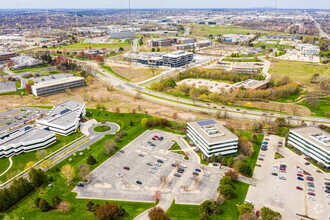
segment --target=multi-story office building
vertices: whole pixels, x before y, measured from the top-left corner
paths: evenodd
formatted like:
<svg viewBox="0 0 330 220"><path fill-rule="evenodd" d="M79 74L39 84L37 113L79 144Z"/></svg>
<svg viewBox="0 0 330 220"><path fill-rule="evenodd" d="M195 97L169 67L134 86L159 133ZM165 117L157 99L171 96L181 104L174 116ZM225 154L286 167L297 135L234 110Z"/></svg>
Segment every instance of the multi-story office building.
<svg viewBox="0 0 330 220"><path fill-rule="evenodd" d="M172 40L170 39L159 39L155 40L148 40L148 45L151 47L167 47L172 46Z"/></svg>
<svg viewBox="0 0 330 220"><path fill-rule="evenodd" d="M16 54L12 52L1 52L0 55L0 61L8 60L13 57L15 57Z"/></svg>
<svg viewBox="0 0 330 220"><path fill-rule="evenodd" d="M42 82L36 84L32 86L32 93L36 96L43 96L52 94L56 93L65 92L67 88L68 89L72 89L84 86L85 82L84 78L80 77L72 77L68 78L64 78L58 79L52 81Z"/></svg>
<svg viewBox="0 0 330 220"><path fill-rule="evenodd" d="M200 150L206 157L211 157L214 153L217 157L218 153L225 156L229 155L233 155L237 154L238 142L238 137L226 128L214 120L212 119L210 120L205 120L190 122L187 123L187 136Z"/></svg>
<svg viewBox="0 0 330 220"><path fill-rule="evenodd" d="M318 56L320 52L320 48L317 46L310 44L298 44L297 46L298 50L300 50L301 51L303 55L314 55Z"/></svg>
<svg viewBox="0 0 330 220"><path fill-rule="evenodd" d="M38 66L42 64L42 61L34 58L33 57L25 56L17 56L19 57L14 57L9 60L12 60L14 64L11 68L14 69L20 69L30 67L34 67Z"/></svg>
<svg viewBox="0 0 330 220"><path fill-rule="evenodd" d="M330 168L330 134L327 132L317 127L313 126L305 126L307 127L302 127L290 129L289 135L287 143L304 154L310 157L314 160L325 165L325 167Z"/></svg>
<svg viewBox="0 0 330 220"><path fill-rule="evenodd" d="M52 131L53 131L62 135L68 135L76 131L78 127L80 119L85 116L86 113L85 104L80 102L70 100L70 101L65 102L55 106L53 108L48 114L48 115L42 118L36 120L37 125L45 127L45 129Z"/></svg>
<svg viewBox="0 0 330 220"><path fill-rule="evenodd" d="M194 43L195 42L195 38L182 38L178 41L182 44L187 44Z"/></svg>
<svg viewBox="0 0 330 220"><path fill-rule="evenodd" d="M181 51L178 51L164 55L163 56L163 65L171 67L178 67L183 66L190 63L193 59L193 53L189 52Z"/></svg>
<svg viewBox="0 0 330 220"><path fill-rule="evenodd" d="M55 133L47 130L43 130L29 126L26 126L21 128L7 132L0 133L0 157L7 157L18 154L24 152L28 152L40 149L47 147L56 142Z"/></svg>

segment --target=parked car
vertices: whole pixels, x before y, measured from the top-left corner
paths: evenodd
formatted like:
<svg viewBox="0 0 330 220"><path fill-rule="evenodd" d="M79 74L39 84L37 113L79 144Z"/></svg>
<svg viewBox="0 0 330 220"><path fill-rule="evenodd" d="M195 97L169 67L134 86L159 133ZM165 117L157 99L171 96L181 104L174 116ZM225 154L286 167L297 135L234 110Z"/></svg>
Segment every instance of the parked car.
<svg viewBox="0 0 330 220"><path fill-rule="evenodd" d="M308 181L314 181L314 178L309 176L307 178Z"/></svg>
<svg viewBox="0 0 330 220"><path fill-rule="evenodd" d="M285 180L287 179L283 176L279 176L279 179L284 180Z"/></svg>
<svg viewBox="0 0 330 220"><path fill-rule="evenodd" d="M129 170L131 169L127 166L122 167L127 170Z"/></svg>
<svg viewBox="0 0 330 220"><path fill-rule="evenodd" d="M235 110L240 111L240 109L237 109Z"/></svg>
<svg viewBox="0 0 330 220"><path fill-rule="evenodd" d="M265 154L261 153L260 152L259 156L265 156Z"/></svg>
<svg viewBox="0 0 330 220"><path fill-rule="evenodd" d="M80 187L84 187L84 184L80 183L77 183L77 186Z"/></svg>
<svg viewBox="0 0 330 220"><path fill-rule="evenodd" d="M275 176L278 176L278 173L272 172L271 174Z"/></svg>
<svg viewBox="0 0 330 220"><path fill-rule="evenodd" d="M172 167L176 167L178 165L176 163L172 163L171 165Z"/></svg>
<svg viewBox="0 0 330 220"><path fill-rule="evenodd" d="M156 138L161 141L164 139L161 135L159 138Z"/></svg>
<svg viewBox="0 0 330 220"><path fill-rule="evenodd" d="M122 150L119 150L120 153L124 153L126 151Z"/></svg>
<svg viewBox="0 0 330 220"><path fill-rule="evenodd" d="M326 197L329 198L330 198L330 194L327 194Z"/></svg>
<svg viewBox="0 0 330 220"><path fill-rule="evenodd" d="M202 171L198 168L196 168L195 171L200 172Z"/></svg>
<svg viewBox="0 0 330 220"><path fill-rule="evenodd" d="M116 176L120 178L122 178L122 175L119 173L117 173Z"/></svg>
<svg viewBox="0 0 330 220"><path fill-rule="evenodd" d="M159 167L161 166L161 164L157 162L156 162L153 164Z"/></svg>
<svg viewBox="0 0 330 220"><path fill-rule="evenodd" d="M308 187L307 190L313 192L316 190L313 188Z"/></svg>
<svg viewBox="0 0 330 220"><path fill-rule="evenodd" d="M197 172L193 172L193 175L198 176L200 174Z"/></svg>
<svg viewBox="0 0 330 220"><path fill-rule="evenodd" d="M156 135L154 137L158 139L160 137Z"/></svg>
<svg viewBox="0 0 330 220"><path fill-rule="evenodd" d="M324 191L327 193L330 193L330 190L328 189Z"/></svg>
<svg viewBox="0 0 330 220"><path fill-rule="evenodd" d="M306 162L305 165L310 165L310 163L308 162Z"/></svg>
<svg viewBox="0 0 330 220"><path fill-rule="evenodd" d="M140 185L142 185L142 182L138 180L135 182Z"/></svg>
<svg viewBox="0 0 330 220"><path fill-rule="evenodd" d="M153 166L152 169L157 170L159 169L155 166Z"/></svg>
<svg viewBox="0 0 330 220"><path fill-rule="evenodd" d="M139 154L140 157L144 157L144 154L140 153L142 154Z"/></svg>
<svg viewBox="0 0 330 220"><path fill-rule="evenodd" d="M299 177L297 177L297 179L303 181L304 179L305 178Z"/></svg>
<svg viewBox="0 0 330 220"><path fill-rule="evenodd" d="M175 173L174 176L178 177L182 177L181 176L179 173Z"/></svg>
<svg viewBox="0 0 330 220"><path fill-rule="evenodd" d="M311 196L306 197L310 200L315 201L315 198Z"/></svg>
<svg viewBox="0 0 330 220"><path fill-rule="evenodd" d="M324 182L325 185L330 185L330 182Z"/></svg>
<svg viewBox="0 0 330 220"><path fill-rule="evenodd" d="M263 161L264 159L260 157L257 159Z"/></svg>
<svg viewBox="0 0 330 220"><path fill-rule="evenodd" d="M157 162L162 163L164 163L164 161L160 159L158 159Z"/></svg>
<svg viewBox="0 0 330 220"><path fill-rule="evenodd" d="M303 190L303 188L299 186L296 186L296 189L301 190Z"/></svg>
<svg viewBox="0 0 330 220"><path fill-rule="evenodd" d="M147 165L152 166L152 163L150 162L148 162Z"/></svg>
<svg viewBox="0 0 330 220"><path fill-rule="evenodd" d="M299 174L298 172L297 176L303 177L303 174Z"/></svg>
<svg viewBox="0 0 330 220"><path fill-rule="evenodd" d="M184 172L184 169L180 167L181 168L178 168L177 172L182 173Z"/></svg>
<svg viewBox="0 0 330 220"><path fill-rule="evenodd" d="M147 171L153 174L156 172L153 170L148 169L150 170Z"/></svg>
<svg viewBox="0 0 330 220"><path fill-rule="evenodd" d="M313 182L307 182L307 185L314 188L314 186L315 186Z"/></svg>
<svg viewBox="0 0 330 220"><path fill-rule="evenodd" d="M330 186L326 185L326 187L325 185L326 189L330 189Z"/></svg>
<svg viewBox="0 0 330 220"><path fill-rule="evenodd" d="M315 196L315 193L311 192L308 192L308 195Z"/></svg>
<svg viewBox="0 0 330 220"><path fill-rule="evenodd" d="M265 141L261 143L263 144L261 145L267 145L269 143Z"/></svg>
<svg viewBox="0 0 330 220"><path fill-rule="evenodd" d="M157 139L153 137L152 140L156 140Z"/></svg>
<svg viewBox="0 0 330 220"><path fill-rule="evenodd" d="M277 166L273 166L273 170L276 171L278 171L278 167Z"/></svg>

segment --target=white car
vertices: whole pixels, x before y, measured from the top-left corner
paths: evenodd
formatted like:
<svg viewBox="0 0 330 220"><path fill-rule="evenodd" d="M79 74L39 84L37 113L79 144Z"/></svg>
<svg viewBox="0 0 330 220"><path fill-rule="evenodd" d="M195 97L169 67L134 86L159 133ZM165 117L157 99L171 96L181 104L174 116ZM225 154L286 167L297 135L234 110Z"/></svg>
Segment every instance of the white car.
<svg viewBox="0 0 330 220"><path fill-rule="evenodd" d="M303 173L303 170L301 168L297 168L297 173Z"/></svg>
<svg viewBox="0 0 330 220"><path fill-rule="evenodd" d="M310 200L315 201L315 198L311 196L306 197Z"/></svg>
<svg viewBox="0 0 330 220"><path fill-rule="evenodd" d="M206 173L203 173L204 176L209 177L209 174L205 172Z"/></svg>
<svg viewBox="0 0 330 220"><path fill-rule="evenodd" d="M326 197L329 198L330 198L330 194L327 194Z"/></svg>
<svg viewBox="0 0 330 220"><path fill-rule="evenodd" d="M276 171L278 171L278 166L273 166L273 170Z"/></svg>
<svg viewBox="0 0 330 220"><path fill-rule="evenodd" d="M315 190L316 189L310 187L306 189L309 191L314 192Z"/></svg>
<svg viewBox="0 0 330 220"><path fill-rule="evenodd" d="M149 170L147 171L153 174L156 172L153 170Z"/></svg>
<svg viewBox="0 0 330 220"><path fill-rule="evenodd" d="M287 179L283 176L279 176L279 179L285 180Z"/></svg>
<svg viewBox="0 0 330 220"><path fill-rule="evenodd" d="M180 166L183 168L187 168L187 166L183 164Z"/></svg>
<svg viewBox="0 0 330 220"><path fill-rule="evenodd" d="M122 175L118 173L115 175L120 178L122 178Z"/></svg>
<svg viewBox="0 0 330 220"><path fill-rule="evenodd" d="M260 152L259 156L265 156L265 154L261 153Z"/></svg>

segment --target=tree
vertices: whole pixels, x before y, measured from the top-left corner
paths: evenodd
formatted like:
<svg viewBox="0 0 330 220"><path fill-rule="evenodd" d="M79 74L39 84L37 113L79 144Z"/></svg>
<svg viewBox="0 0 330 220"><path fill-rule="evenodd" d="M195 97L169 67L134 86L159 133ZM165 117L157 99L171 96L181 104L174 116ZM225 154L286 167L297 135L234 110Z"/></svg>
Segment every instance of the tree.
<svg viewBox="0 0 330 220"><path fill-rule="evenodd" d="M232 179L236 180L238 178L238 174L233 170L228 170L225 174L225 176L230 177Z"/></svg>
<svg viewBox="0 0 330 220"><path fill-rule="evenodd" d="M149 68L149 69L152 74L152 76L154 76L157 69L155 69L157 68L153 66Z"/></svg>
<svg viewBox="0 0 330 220"><path fill-rule="evenodd" d="M156 206L156 207L153 208L148 211L148 216L150 220L166 220L168 219L168 215L166 214L162 208Z"/></svg>
<svg viewBox="0 0 330 220"><path fill-rule="evenodd" d="M204 202L200 204L199 208L199 212L200 214L205 213L209 214L211 210L211 206L212 202L209 200L205 200Z"/></svg>
<svg viewBox="0 0 330 220"><path fill-rule="evenodd" d="M75 175L75 171L73 167L69 164L64 165L61 169L61 171L60 171L63 178L67 179L68 183L68 186L70 186L71 182Z"/></svg>
<svg viewBox="0 0 330 220"><path fill-rule="evenodd" d="M209 215L206 213L204 212L200 214L199 220L211 220L211 219Z"/></svg>
<svg viewBox="0 0 330 220"><path fill-rule="evenodd" d="M25 86L26 90L28 94L32 94L32 89L31 84L27 83Z"/></svg>
<svg viewBox="0 0 330 220"><path fill-rule="evenodd" d="M136 109L132 109L132 115L134 116L136 113Z"/></svg>
<svg viewBox="0 0 330 220"><path fill-rule="evenodd" d="M102 220L107 220L116 219L119 215L118 210L119 212L119 208L117 204L113 203L107 203L104 205L100 205L100 206L96 208L96 212L95 213L98 218Z"/></svg>
<svg viewBox="0 0 330 220"><path fill-rule="evenodd" d="M233 157L229 157L229 159L227 161L227 165L230 167L232 167L234 160L233 162Z"/></svg>
<svg viewBox="0 0 330 220"><path fill-rule="evenodd" d="M248 164L244 163L239 167L239 172L247 176L248 176L252 173L252 169L251 168Z"/></svg>
<svg viewBox="0 0 330 220"><path fill-rule="evenodd" d="M34 161L28 161L30 162L26 163L25 169L27 169L33 166L35 163Z"/></svg>
<svg viewBox="0 0 330 220"><path fill-rule="evenodd" d="M232 186L230 185L226 184L224 185L220 185L218 189L219 189L220 194L226 198L230 198L232 196L233 192L234 191Z"/></svg>
<svg viewBox="0 0 330 220"><path fill-rule="evenodd" d="M254 207L251 203L247 202L245 203L244 203L238 206L238 210L241 215L245 214L252 213L252 212L254 208Z"/></svg>
<svg viewBox="0 0 330 220"><path fill-rule="evenodd" d="M31 85L34 85L34 81L32 80L28 80L27 83Z"/></svg>
<svg viewBox="0 0 330 220"><path fill-rule="evenodd" d="M155 48L151 48L153 49L150 51L155 52Z"/></svg>
<svg viewBox="0 0 330 220"><path fill-rule="evenodd" d="M48 154L47 150L43 149L41 150L36 151L36 156L38 159L39 160L44 159L47 155Z"/></svg>
<svg viewBox="0 0 330 220"><path fill-rule="evenodd" d="M210 159L212 163L216 161L216 159L215 154L212 154L211 159Z"/></svg>
<svg viewBox="0 0 330 220"><path fill-rule="evenodd" d="M222 165L226 166L227 165L227 161L225 157L223 157L221 163Z"/></svg>
<svg viewBox="0 0 330 220"><path fill-rule="evenodd" d="M116 114L120 114L120 109L121 108L117 107L115 109Z"/></svg>
<svg viewBox="0 0 330 220"><path fill-rule="evenodd" d="M54 208L55 207L61 203L62 201L62 199L60 198L56 195L57 196L53 196L52 200L52 204Z"/></svg>
<svg viewBox="0 0 330 220"><path fill-rule="evenodd" d="M261 208L260 212L260 216L261 216L263 220L278 220L282 218L281 214L278 212L274 211L267 207L262 207L264 208Z"/></svg>
<svg viewBox="0 0 330 220"><path fill-rule="evenodd" d="M142 127L146 127L144 128L149 127L150 123L149 119L147 118L143 118L141 121L141 123Z"/></svg>
<svg viewBox="0 0 330 220"><path fill-rule="evenodd" d="M37 170L33 168L31 168L28 174L29 179L31 184L33 187L37 187L41 185L41 184L45 182L47 177L45 173L40 169Z"/></svg>
<svg viewBox="0 0 330 220"><path fill-rule="evenodd" d="M39 207L41 212L45 212L51 209L51 205L44 199L41 199L39 203Z"/></svg>
<svg viewBox="0 0 330 220"><path fill-rule="evenodd" d="M87 200L85 203L85 209L89 211L92 211L94 204L94 202L90 200Z"/></svg>
<svg viewBox="0 0 330 220"><path fill-rule="evenodd" d="M87 158L87 162L86 160L87 164L92 165L96 164L97 161L96 160L94 156L93 155L89 155Z"/></svg>
<svg viewBox="0 0 330 220"><path fill-rule="evenodd" d="M219 153L216 158L217 163L218 162L221 162L223 158L224 157L220 154L222 153Z"/></svg>
<svg viewBox="0 0 330 220"><path fill-rule="evenodd" d="M99 54L95 57L95 61L100 65L103 65L104 64L104 60L102 56Z"/></svg>
<svg viewBox="0 0 330 220"><path fill-rule="evenodd" d="M39 206L41 199L40 197L36 197L35 201L34 199L35 206L39 208Z"/></svg>
<svg viewBox="0 0 330 220"><path fill-rule="evenodd" d="M153 196L153 197L157 202L162 198L162 194L160 190L157 190L157 192L156 190Z"/></svg>
<svg viewBox="0 0 330 220"><path fill-rule="evenodd" d="M90 175L91 170L88 165L81 163L83 164L80 164L78 168L79 172L78 177L82 177L84 181L86 181L86 177L89 173Z"/></svg>
<svg viewBox="0 0 330 220"><path fill-rule="evenodd" d="M104 144L103 151L106 155L110 155L110 154L114 153L117 147L115 143L111 140L107 140Z"/></svg>
<svg viewBox="0 0 330 220"><path fill-rule="evenodd" d="M225 176L221 179L220 180L220 185L232 185L232 179L230 177L226 176Z"/></svg>
<svg viewBox="0 0 330 220"><path fill-rule="evenodd" d="M175 111L173 114L173 118L174 120L178 119L178 115Z"/></svg>
<svg viewBox="0 0 330 220"><path fill-rule="evenodd" d="M255 143L258 141L257 135L255 134L253 134L251 141Z"/></svg>
<svg viewBox="0 0 330 220"><path fill-rule="evenodd" d="M219 214L221 211L219 204L215 201L214 201L211 203L210 210L213 214Z"/></svg>

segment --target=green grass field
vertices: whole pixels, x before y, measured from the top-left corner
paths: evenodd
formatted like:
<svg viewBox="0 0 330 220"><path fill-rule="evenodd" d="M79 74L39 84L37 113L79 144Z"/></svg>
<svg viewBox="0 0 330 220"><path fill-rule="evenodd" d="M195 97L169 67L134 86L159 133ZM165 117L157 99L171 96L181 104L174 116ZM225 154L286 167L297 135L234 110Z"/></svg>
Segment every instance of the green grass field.
<svg viewBox="0 0 330 220"><path fill-rule="evenodd" d="M280 78L286 75L293 79L294 82L309 82L313 74L317 73L321 75L324 75L328 77L330 76L330 64L324 64L322 65L303 62L291 61L285 61L280 60L272 62L269 71L270 74Z"/></svg>
<svg viewBox="0 0 330 220"><path fill-rule="evenodd" d="M110 127L105 125L100 125L102 126L98 126L93 129L95 132L105 132L110 130L111 128Z"/></svg>
<svg viewBox="0 0 330 220"><path fill-rule="evenodd" d="M21 69L19 70L10 70L14 73L20 73L29 72L36 71L44 69L49 66L48 63L47 65L43 65L35 67Z"/></svg>
<svg viewBox="0 0 330 220"><path fill-rule="evenodd" d="M0 161L0 174L2 174L9 166L10 165L9 158L1 158Z"/></svg>
<svg viewBox="0 0 330 220"><path fill-rule="evenodd" d="M229 199L224 201L224 202L220 207L222 211L219 215L210 215L211 219L237 220L239 215L238 208L237 210L236 204L241 204L244 202L248 189L249 185L245 183L237 181L233 181L234 192L233 197ZM195 220L199 219L199 205L186 205L176 204L173 200L172 204L168 210L167 213L169 217L175 220Z"/></svg>
<svg viewBox="0 0 330 220"><path fill-rule="evenodd" d="M132 47L130 46L132 45L127 42L123 43L107 44L95 44L79 42L77 43L71 44L64 46L56 47L59 49L83 49L91 47L92 48L105 48L128 47Z"/></svg>
<svg viewBox="0 0 330 220"><path fill-rule="evenodd" d="M123 80L129 82L127 81L131 81L130 80L114 72L112 68L110 66L102 65L101 68L105 70L111 74Z"/></svg>

